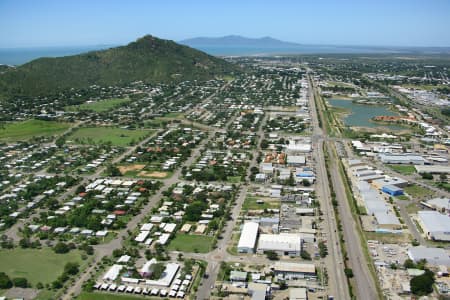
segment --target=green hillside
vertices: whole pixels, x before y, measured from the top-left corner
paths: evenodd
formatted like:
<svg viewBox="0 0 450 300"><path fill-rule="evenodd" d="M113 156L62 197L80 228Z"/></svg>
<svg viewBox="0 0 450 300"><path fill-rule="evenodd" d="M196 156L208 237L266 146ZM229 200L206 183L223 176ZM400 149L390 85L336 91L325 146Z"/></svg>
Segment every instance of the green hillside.
<svg viewBox="0 0 450 300"><path fill-rule="evenodd" d="M161 39L147 35L127 45L100 51L94 51L78 55L54 58L40 58L15 68L10 68L0 73L0 94L7 95L42 95L72 88L83 88L95 84L103 86L112 85L121 85L140 80L149 83L188 80L206 80L237 70L235 66L219 58L214 57L189 47L180 45L172 41Z"/></svg>

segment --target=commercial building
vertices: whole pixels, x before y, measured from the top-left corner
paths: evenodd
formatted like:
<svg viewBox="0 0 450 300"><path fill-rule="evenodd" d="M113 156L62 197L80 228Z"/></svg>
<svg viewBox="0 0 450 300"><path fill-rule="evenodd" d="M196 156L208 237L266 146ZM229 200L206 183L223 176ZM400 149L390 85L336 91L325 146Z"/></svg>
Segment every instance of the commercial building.
<svg viewBox="0 0 450 300"><path fill-rule="evenodd" d="M293 155L288 155L287 158L287 162L288 166L293 167L297 167L304 166L306 162L306 160L305 156Z"/></svg>
<svg viewBox="0 0 450 300"><path fill-rule="evenodd" d="M418 165L414 167L418 173L422 173L441 174L450 174L450 166L438 165Z"/></svg>
<svg viewBox="0 0 450 300"><path fill-rule="evenodd" d="M425 259L428 264L435 266L445 266L450 267L450 259L449 254L446 249L440 248L430 248L423 246L418 246L416 247L412 247L408 249L408 254L409 258L415 262Z"/></svg>
<svg viewBox="0 0 450 300"><path fill-rule="evenodd" d="M396 196L403 195L404 193L403 189L399 187L392 185L386 185L382 187L382 191L392 196Z"/></svg>
<svg viewBox="0 0 450 300"><path fill-rule="evenodd" d="M238 244L237 249L239 253L254 253L257 239L258 235L259 224L255 222L248 222L243 225L243 226L240 238Z"/></svg>
<svg viewBox="0 0 450 300"><path fill-rule="evenodd" d="M450 241L450 217L446 215L441 214L436 211L418 211L418 219L419 223L427 237L429 239L441 241Z"/></svg>
<svg viewBox="0 0 450 300"><path fill-rule="evenodd" d="M387 229L396 230L401 228L401 225L398 219L393 212L386 203L382 196L368 183L364 181L358 181L358 189L361 197L364 203L366 208L367 214L375 217L377 222L380 229Z"/></svg>
<svg viewBox="0 0 450 300"><path fill-rule="evenodd" d="M273 251L280 255L299 256L301 252L302 248L302 235L297 233L282 233L278 234L260 234L257 250L258 253L263 253L266 251Z"/></svg>
<svg viewBox="0 0 450 300"><path fill-rule="evenodd" d="M450 211L450 198L446 198L445 197L441 198L437 198L431 199L425 202L427 205L429 207L438 211L442 213L449 213Z"/></svg>
<svg viewBox="0 0 450 300"><path fill-rule="evenodd" d="M291 279L307 278L316 277L316 272L315 265L311 263L305 263L283 262L276 262L271 268L274 272L277 277L284 279L293 280Z"/></svg>
<svg viewBox="0 0 450 300"><path fill-rule="evenodd" d="M289 291L289 300L306 300L308 299L307 295L307 291L306 288L290 288Z"/></svg>
<svg viewBox="0 0 450 300"><path fill-rule="evenodd" d="M421 156L417 155L403 154L398 154L383 153L379 154L380 161L386 164L405 164L420 165L424 165L427 161Z"/></svg>

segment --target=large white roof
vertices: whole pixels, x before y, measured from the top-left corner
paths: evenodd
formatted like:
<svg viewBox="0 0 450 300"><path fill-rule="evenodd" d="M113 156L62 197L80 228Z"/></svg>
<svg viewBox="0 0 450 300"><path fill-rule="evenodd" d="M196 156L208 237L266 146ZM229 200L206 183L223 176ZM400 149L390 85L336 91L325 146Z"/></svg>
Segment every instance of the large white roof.
<svg viewBox="0 0 450 300"><path fill-rule="evenodd" d="M238 249L241 248L248 248L253 249L255 248L258 232L259 224L255 222L248 222L243 225L243 226L240 238L238 244Z"/></svg>

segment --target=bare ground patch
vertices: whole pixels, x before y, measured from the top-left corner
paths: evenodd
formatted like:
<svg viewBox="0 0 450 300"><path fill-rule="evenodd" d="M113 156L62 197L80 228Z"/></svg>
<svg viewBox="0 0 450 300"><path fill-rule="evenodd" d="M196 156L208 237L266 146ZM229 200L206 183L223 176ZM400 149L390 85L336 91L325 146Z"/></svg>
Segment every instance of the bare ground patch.
<svg viewBox="0 0 450 300"><path fill-rule="evenodd" d="M142 171L138 173L138 175L144 177L161 178L165 178L168 174L167 172L149 171Z"/></svg>
<svg viewBox="0 0 450 300"><path fill-rule="evenodd" d="M138 171L143 169L146 165L144 164L132 164L134 165L118 166L119 171L123 174L124 174L130 171Z"/></svg>

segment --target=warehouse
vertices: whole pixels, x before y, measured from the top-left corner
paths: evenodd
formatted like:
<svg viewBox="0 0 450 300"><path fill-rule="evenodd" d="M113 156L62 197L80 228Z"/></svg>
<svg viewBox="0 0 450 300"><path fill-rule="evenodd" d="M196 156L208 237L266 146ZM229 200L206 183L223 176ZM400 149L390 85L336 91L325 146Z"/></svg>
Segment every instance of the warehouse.
<svg viewBox="0 0 450 300"><path fill-rule="evenodd" d="M442 213L449 213L450 211L450 198L446 198L445 197L441 198L434 198L427 201L426 202L427 206Z"/></svg>
<svg viewBox="0 0 450 300"><path fill-rule="evenodd" d="M380 161L386 164L408 164L419 165L423 165L427 162L426 161L422 156L416 155L395 154L381 153L383 154L379 154Z"/></svg>
<svg viewBox="0 0 450 300"><path fill-rule="evenodd" d="M414 167L418 173L422 173L441 174L450 174L450 166L436 165L419 165Z"/></svg>
<svg viewBox="0 0 450 300"><path fill-rule="evenodd" d="M396 196L403 195L404 193L403 189L393 185L386 185L382 187L382 191L385 193L389 194L391 196Z"/></svg>
<svg viewBox="0 0 450 300"><path fill-rule="evenodd" d="M358 189L366 208L367 214L375 217L380 229L391 229L395 230L401 228L401 225L398 219L393 212L388 206L377 190L376 190L368 183L364 181L358 181Z"/></svg>
<svg viewBox="0 0 450 300"><path fill-rule="evenodd" d="M310 263L305 263L283 262L276 262L271 268L274 272L276 276L285 279L290 280L304 278L310 278L316 276L316 272L315 265Z"/></svg>
<svg viewBox="0 0 450 300"><path fill-rule="evenodd" d="M287 163L289 167L297 167L304 166L306 162L306 160L305 156L289 155L288 155L287 159Z"/></svg>
<svg viewBox="0 0 450 300"><path fill-rule="evenodd" d="M418 211L418 219L419 223L427 237L429 239L441 241L450 241L450 217L446 215L441 214L435 211Z"/></svg>
<svg viewBox="0 0 450 300"><path fill-rule="evenodd" d="M401 178L385 176L383 179L380 179L372 181L372 185L377 189L381 190L384 187L382 186L390 185L402 188L408 185L408 181Z"/></svg>
<svg viewBox="0 0 450 300"><path fill-rule="evenodd" d="M255 222L248 222L243 225L243 226L240 238L238 244L237 248L239 253L254 253L257 239L258 235L259 224Z"/></svg>
<svg viewBox="0 0 450 300"><path fill-rule="evenodd" d="M301 252L302 248L302 235L297 233L282 233L280 234L261 234L258 243L257 252L262 254L266 251L273 251L280 255L299 256Z"/></svg>
<svg viewBox="0 0 450 300"><path fill-rule="evenodd" d="M423 246L419 246L415 247L408 248L408 255L410 259L417 263L419 260L425 259L429 265L438 266L442 265L449 267L450 265L450 260L448 252L444 249L440 248L434 248L430 247L430 248Z"/></svg>

